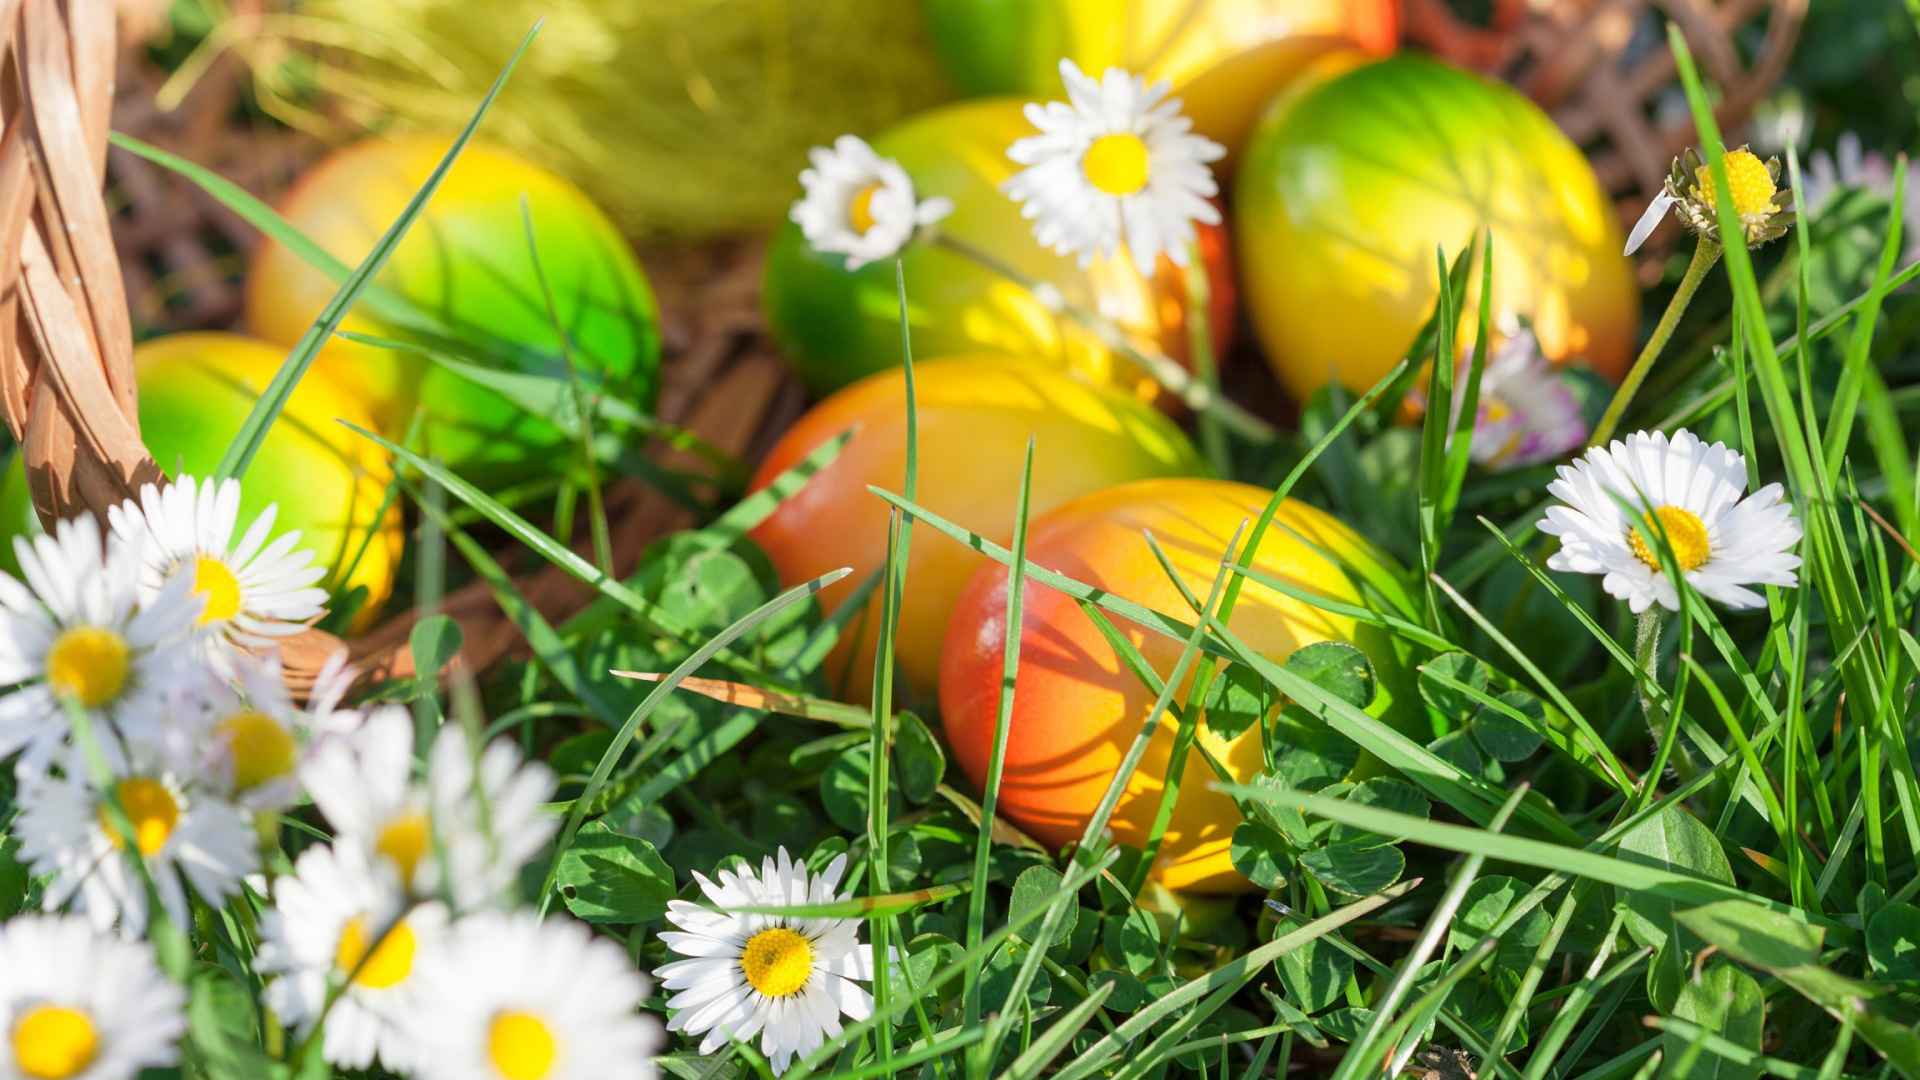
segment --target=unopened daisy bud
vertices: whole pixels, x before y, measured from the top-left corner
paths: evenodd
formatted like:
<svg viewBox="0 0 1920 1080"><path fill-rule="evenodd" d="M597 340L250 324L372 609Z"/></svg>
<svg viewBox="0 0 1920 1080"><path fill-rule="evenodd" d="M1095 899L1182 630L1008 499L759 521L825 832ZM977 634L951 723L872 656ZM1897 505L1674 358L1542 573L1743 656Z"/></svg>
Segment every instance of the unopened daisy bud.
<svg viewBox="0 0 1920 1080"><path fill-rule="evenodd" d="M1800 558L1791 551L1802 533L1777 482L1743 498L1747 474L1743 456L1719 443L1709 446L1684 429L1673 434L1638 432L1560 468L1548 491L1565 504L1550 506L1537 528L1561 539L1561 548L1547 562L1552 570L1603 575L1602 586L1610 595L1626 600L1637 615L1657 602L1669 610L1679 610L1679 592L1666 572L1660 549L1664 542L1681 574L1699 594L1735 609L1762 608L1766 599L1750 585L1796 586Z"/></svg>
<svg viewBox="0 0 1920 1080"><path fill-rule="evenodd" d="M1180 99L1168 97L1170 85L1165 79L1152 84L1119 68L1108 68L1099 80L1084 74L1072 61L1063 59L1059 66L1069 101L1026 105L1025 115L1041 133L1017 140L1007 149L1008 158L1027 167L1004 183L1001 190L1021 204L1023 217L1033 220L1036 241L1062 255L1078 255L1081 266L1114 255L1124 243L1140 273L1151 277L1160 254L1185 267L1197 223L1218 224L1221 215L1210 199L1219 191L1209 164L1225 155L1224 147L1191 131L1191 120L1182 114Z"/></svg>
<svg viewBox="0 0 1920 1080"><path fill-rule="evenodd" d="M942 197L918 199L911 178L894 159L880 157L865 141L854 135L842 135L831 148L815 147L809 152L812 167L799 174L805 196L791 205L790 215L814 250L846 256L846 268L852 270L897 254L921 228L935 224L953 211L952 200Z"/></svg>
<svg viewBox="0 0 1920 1080"><path fill-rule="evenodd" d="M1784 235L1797 219L1791 189L1779 189L1780 164L1777 158L1760 159L1744 146L1727 153L1723 160L1733 201L1742 223L1745 243L1752 248ZM1624 252L1630 255L1642 245L1669 209L1695 235L1718 244L1721 240L1712 170L1704 164L1697 151L1690 148L1675 161L1660 193L1651 203L1630 234Z"/></svg>

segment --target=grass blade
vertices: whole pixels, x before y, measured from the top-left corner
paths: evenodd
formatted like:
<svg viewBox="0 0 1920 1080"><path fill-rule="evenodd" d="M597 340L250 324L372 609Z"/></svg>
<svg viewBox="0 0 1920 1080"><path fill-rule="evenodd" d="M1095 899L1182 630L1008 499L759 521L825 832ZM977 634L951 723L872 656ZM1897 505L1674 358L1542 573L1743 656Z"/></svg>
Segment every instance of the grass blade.
<svg viewBox="0 0 1920 1080"><path fill-rule="evenodd" d="M498 76L469 121L431 175L320 314L313 326L304 334L258 399L213 474L216 480L243 476L265 437L322 347L362 294L367 284L378 274L436 191L469 141L542 26L536 22Z"/></svg>

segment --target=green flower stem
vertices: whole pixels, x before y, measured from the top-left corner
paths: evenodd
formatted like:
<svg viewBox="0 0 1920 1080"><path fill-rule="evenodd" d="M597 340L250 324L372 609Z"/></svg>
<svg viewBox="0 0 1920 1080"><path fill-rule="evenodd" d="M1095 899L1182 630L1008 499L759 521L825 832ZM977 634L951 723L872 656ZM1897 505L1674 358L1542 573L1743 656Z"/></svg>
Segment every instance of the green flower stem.
<svg viewBox="0 0 1920 1080"><path fill-rule="evenodd" d="M1715 242L1701 237L1685 274L1659 323L1610 402L1588 445L1604 446L1614 434L1624 413L1672 336L1699 286L1718 259L1722 248Z"/></svg>
<svg viewBox="0 0 1920 1080"><path fill-rule="evenodd" d="M1660 636L1660 608L1655 604L1651 604L1637 616L1635 643L1635 665L1645 672L1650 682L1657 682L1658 649ZM1651 699L1642 693L1643 708L1650 711L1654 708ZM1653 720L1653 713L1648 711L1649 720ZM1659 736L1660 732L1656 730L1654 735Z"/></svg>
<svg viewBox="0 0 1920 1080"><path fill-rule="evenodd" d="M1678 741L1679 722L1677 718L1669 718L1661 707L1646 692L1640 692L1641 708L1650 732L1658 747L1653 763L1643 778L1641 789L1633 804L1636 810L1649 804L1667 765L1671 763L1684 778L1691 778L1695 771L1685 749ZM1659 643L1663 610L1656 601L1637 616L1635 643L1635 663L1645 674L1648 683L1657 683Z"/></svg>
<svg viewBox="0 0 1920 1080"><path fill-rule="evenodd" d="M1197 240L1188 245L1189 256L1185 279L1188 304L1187 321L1189 349L1195 375L1210 394L1220 395L1219 373L1214 352L1211 324L1211 284L1207 267ZM1199 411L1197 418L1202 447L1218 475L1226 477L1231 475L1231 461L1225 431L1220 418L1213 411Z"/></svg>
<svg viewBox="0 0 1920 1080"><path fill-rule="evenodd" d="M948 233L935 230L932 234L933 243L972 261L1028 290L1047 310L1068 317L1093 334L1102 345L1135 363L1198 414L1211 416L1249 441L1265 444L1277 440L1276 428L1236 404L1161 352L1141 349L1118 323L1098 313L1068 301L1056 286L1028 275L994 255Z"/></svg>

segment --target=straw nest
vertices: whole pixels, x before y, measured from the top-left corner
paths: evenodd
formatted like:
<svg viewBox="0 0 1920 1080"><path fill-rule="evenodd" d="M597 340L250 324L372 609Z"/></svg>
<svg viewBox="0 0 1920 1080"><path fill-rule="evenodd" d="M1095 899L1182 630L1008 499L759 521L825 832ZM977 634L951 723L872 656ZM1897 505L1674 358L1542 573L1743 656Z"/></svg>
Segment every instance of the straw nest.
<svg viewBox="0 0 1920 1080"><path fill-rule="evenodd" d="M808 148L848 131L869 132L946 96L945 82L925 40L919 3L862 0L489 0L482 6L467 0L299 0L293 10L240 19L230 44L250 59L266 104L288 121L339 136L391 124L449 130L460 128L531 26L544 16L542 31L487 121L486 134L573 178L635 236L693 236L763 227L783 215ZM327 116L309 103L325 101Z"/></svg>

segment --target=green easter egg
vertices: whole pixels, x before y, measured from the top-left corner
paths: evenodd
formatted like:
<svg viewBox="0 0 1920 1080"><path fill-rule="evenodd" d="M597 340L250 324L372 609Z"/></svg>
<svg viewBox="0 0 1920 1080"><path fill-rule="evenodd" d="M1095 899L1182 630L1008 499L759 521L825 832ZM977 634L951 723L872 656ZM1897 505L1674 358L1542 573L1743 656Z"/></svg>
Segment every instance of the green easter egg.
<svg viewBox="0 0 1920 1080"><path fill-rule="evenodd" d="M656 302L641 266L613 223L570 182L501 150L476 143L465 150L376 280L505 370L566 381L570 376L555 323L564 328L576 372L614 397L650 412L657 396L660 343ZM421 355L334 338L315 363L363 396L382 432L396 438L407 429L416 405L424 412L421 445L466 477L482 484L509 483L539 474L568 452L568 437L545 417ZM452 143L445 135L370 139L335 152L305 174L279 207L290 223L349 266L358 263L425 182ZM252 332L271 342L290 347L307 330L337 290L335 284L286 247L268 241L255 253L248 277L246 312ZM340 328L386 338L404 338L407 334L380 321L363 300Z"/></svg>

